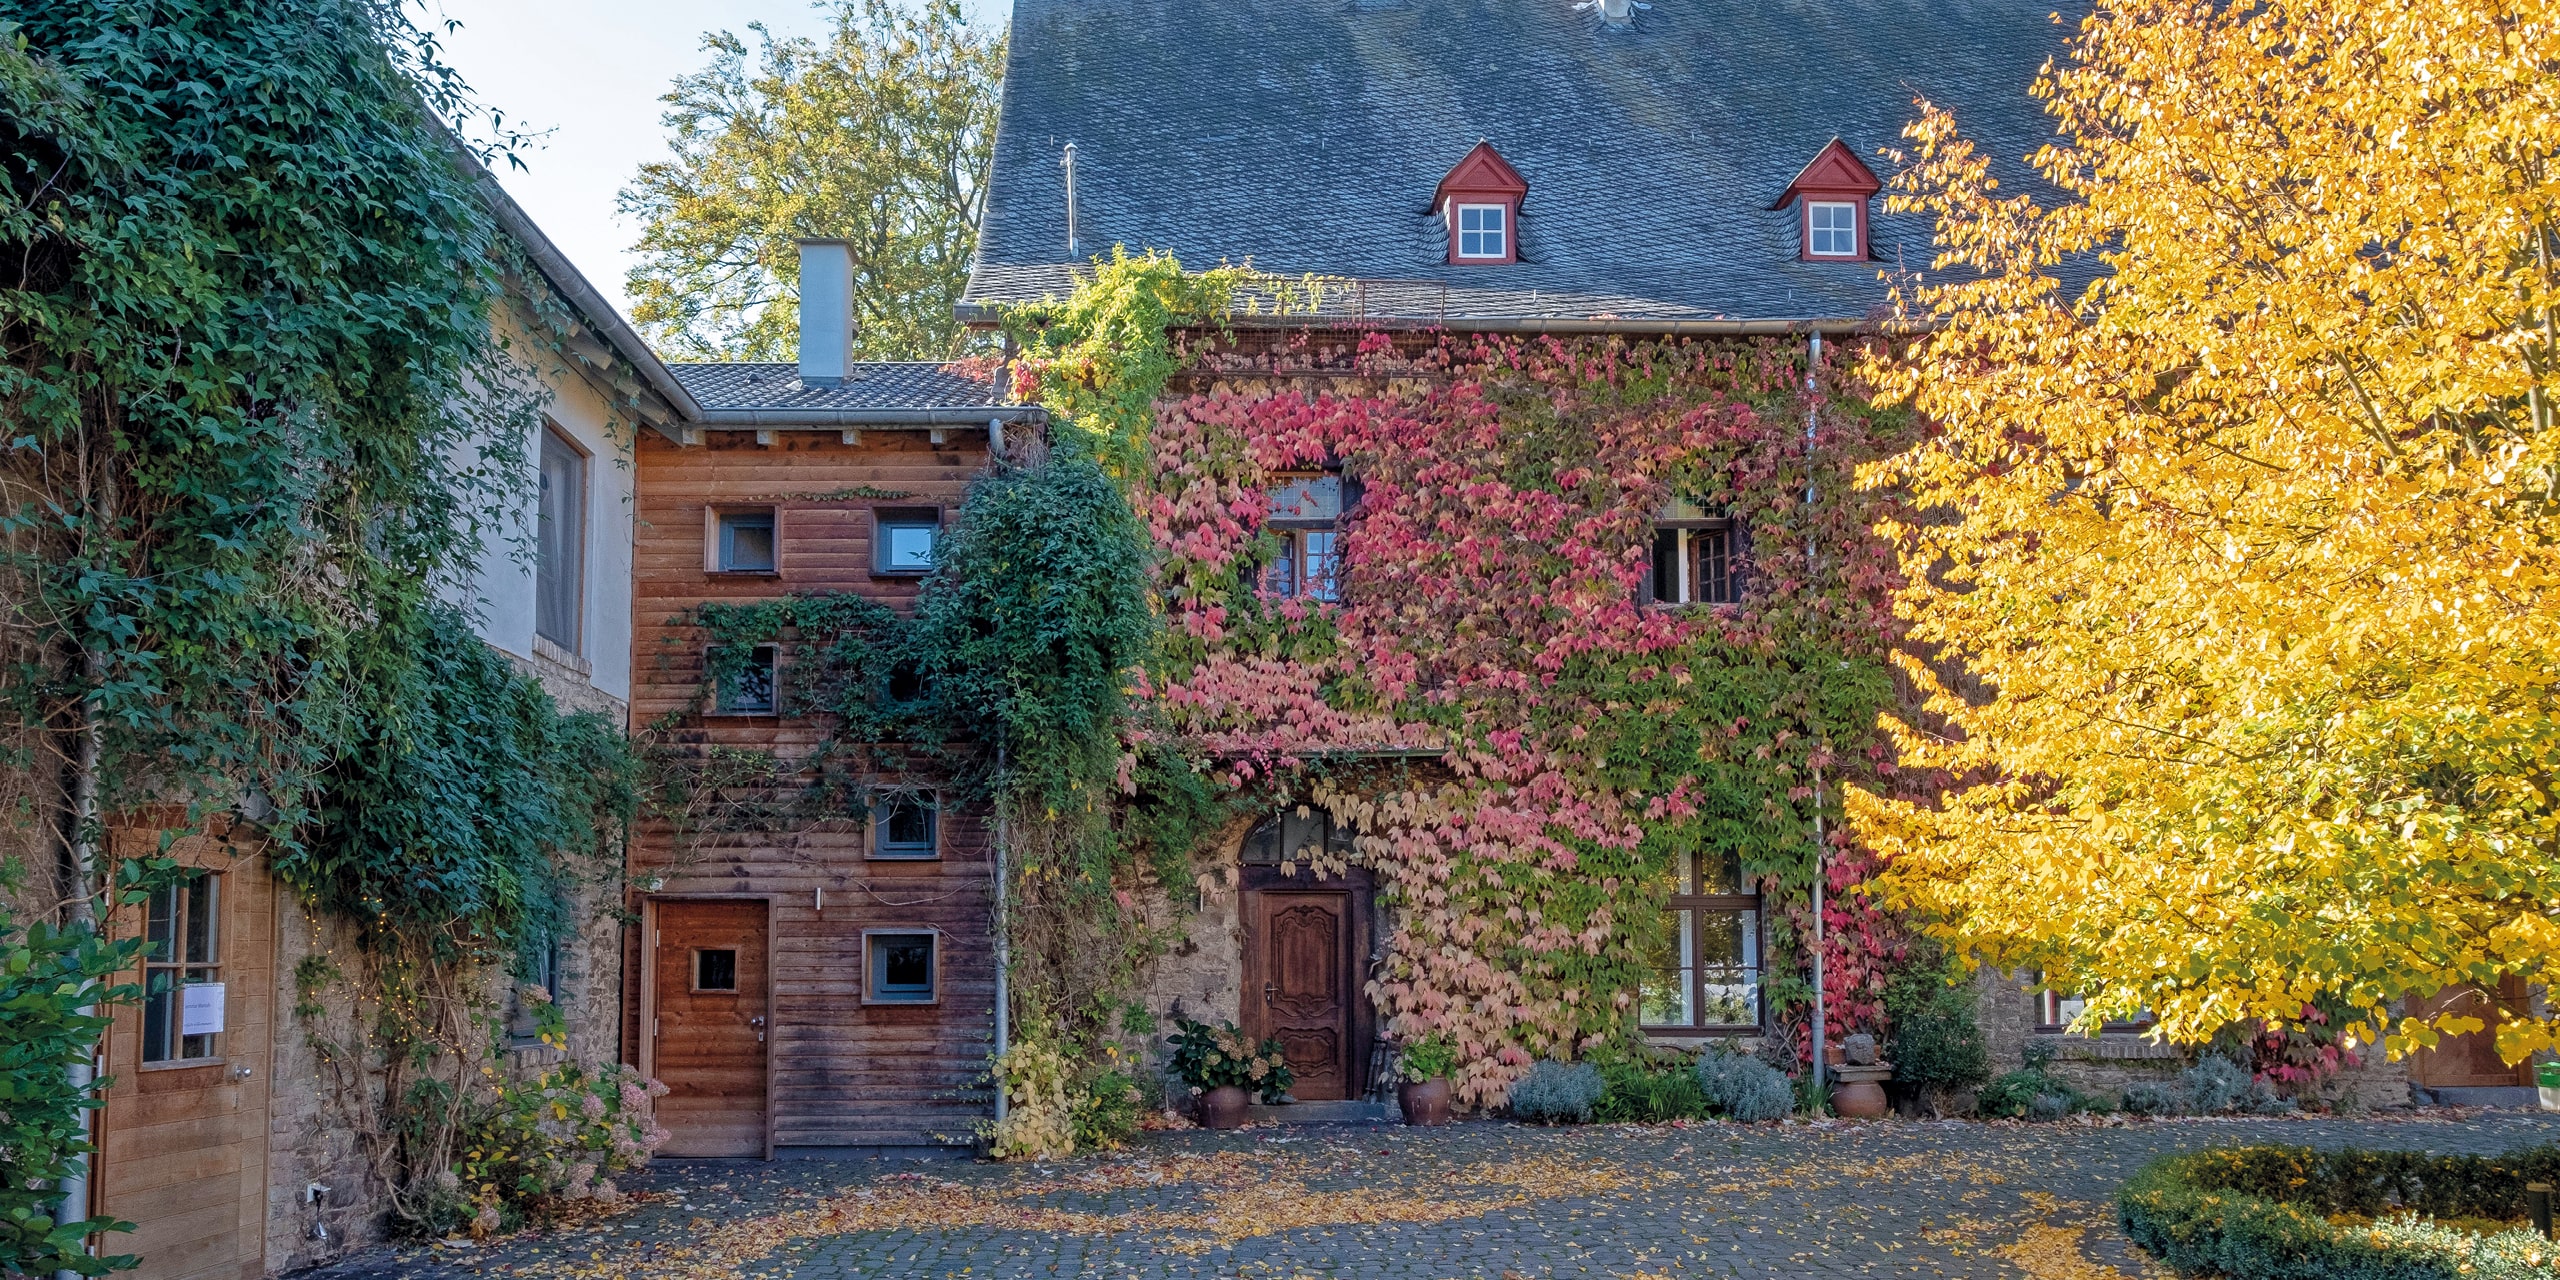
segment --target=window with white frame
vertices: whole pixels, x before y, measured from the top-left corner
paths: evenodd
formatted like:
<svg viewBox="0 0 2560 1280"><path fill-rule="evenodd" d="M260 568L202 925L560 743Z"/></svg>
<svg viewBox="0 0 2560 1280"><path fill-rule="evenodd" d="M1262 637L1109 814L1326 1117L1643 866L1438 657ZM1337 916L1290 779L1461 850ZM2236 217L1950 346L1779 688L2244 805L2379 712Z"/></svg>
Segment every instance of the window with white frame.
<svg viewBox="0 0 2560 1280"><path fill-rule="evenodd" d="M1457 256L1462 259L1503 259L1509 257L1507 217L1508 207L1502 204L1461 204L1456 206Z"/></svg>
<svg viewBox="0 0 2560 1280"><path fill-rule="evenodd" d="M1858 255L1858 206L1852 202L1810 201L1807 213L1808 254L1818 257L1854 257Z"/></svg>
<svg viewBox="0 0 2560 1280"><path fill-rule="evenodd" d="M1676 855L1665 877L1666 914L1645 949L1646 971L1640 993L1640 1021L1646 1030L1673 1034L1748 1031L1760 1024L1760 900L1743 878L1737 854L1705 852Z"/></svg>

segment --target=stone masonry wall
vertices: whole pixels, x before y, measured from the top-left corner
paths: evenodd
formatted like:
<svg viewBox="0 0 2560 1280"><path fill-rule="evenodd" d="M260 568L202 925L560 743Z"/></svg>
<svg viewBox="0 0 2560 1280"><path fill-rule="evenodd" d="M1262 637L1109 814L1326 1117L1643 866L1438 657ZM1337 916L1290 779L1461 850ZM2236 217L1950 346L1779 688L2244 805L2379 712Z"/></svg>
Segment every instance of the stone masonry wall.
<svg viewBox="0 0 2560 1280"><path fill-rule="evenodd" d="M2193 1061L2193 1052L2183 1047L2154 1041L2137 1031L2112 1031L2090 1036L2041 1031L2036 1028L2037 997L2033 985L2020 976L1985 970L1977 975L1977 1015L1994 1075L2021 1068L2028 1044L2039 1044L2055 1052L2049 1069L2082 1090L2119 1103L2126 1086L2139 1081L2173 1082ZM2324 1085L2323 1095L2345 1109L2408 1106L2410 1098L2405 1062L2385 1061L2378 1052L2367 1052L2361 1065L2346 1069Z"/></svg>

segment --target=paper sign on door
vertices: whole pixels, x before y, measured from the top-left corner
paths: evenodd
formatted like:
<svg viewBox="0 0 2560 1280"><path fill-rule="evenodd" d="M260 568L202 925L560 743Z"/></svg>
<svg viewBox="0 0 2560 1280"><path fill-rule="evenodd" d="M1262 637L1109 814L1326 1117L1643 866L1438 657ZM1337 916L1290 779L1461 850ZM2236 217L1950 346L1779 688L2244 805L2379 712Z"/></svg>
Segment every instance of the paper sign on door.
<svg viewBox="0 0 2560 1280"><path fill-rule="evenodd" d="M182 993L181 1034L190 1036L221 1033L224 1029L225 999L226 988L223 983L183 985L180 989Z"/></svg>

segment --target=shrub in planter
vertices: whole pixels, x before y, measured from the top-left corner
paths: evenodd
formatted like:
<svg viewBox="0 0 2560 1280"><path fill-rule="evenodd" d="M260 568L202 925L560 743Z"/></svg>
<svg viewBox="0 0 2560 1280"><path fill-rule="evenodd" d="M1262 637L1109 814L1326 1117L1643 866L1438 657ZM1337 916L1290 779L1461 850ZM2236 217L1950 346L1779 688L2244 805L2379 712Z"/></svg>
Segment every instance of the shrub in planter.
<svg viewBox="0 0 2560 1280"><path fill-rule="evenodd" d="M1795 1089L1784 1074L1758 1059L1719 1049L1701 1056L1695 1073L1708 1105L1732 1119L1747 1122L1762 1122L1784 1119L1796 1109Z"/></svg>
<svg viewBox="0 0 2560 1280"><path fill-rule="evenodd" d="M1594 1107L1594 1118L1604 1122L1662 1123L1674 1120L1707 1118L1711 1108L1689 1055L1675 1052L1652 1052L1600 1064L1603 1092Z"/></svg>
<svg viewBox="0 0 2560 1280"><path fill-rule="evenodd" d="M2560 1147L2541 1145L2493 1157L2275 1147L2224 1148L2162 1158L2138 1173L2118 1194L2119 1219L2134 1242L2183 1273L2214 1273L2250 1280L2548 1280L2560 1275L2560 1248L2522 1228L2482 1235L2426 1221L2425 1217L2513 1220L2524 1212L2523 1184L2560 1177Z"/></svg>
<svg viewBox="0 0 2560 1280"><path fill-rule="evenodd" d="M1891 977L1882 1000L1892 1025L1887 1057L1894 1067L1894 1089L1934 1114L1943 1110L1947 1095L1976 1086L1991 1078L1990 1062L1975 1015L1973 987L1956 980L1956 973L1934 949L1925 957L1915 951L1912 963Z"/></svg>
<svg viewBox="0 0 2560 1280"><path fill-rule="evenodd" d="M1507 1102L1513 1117L1528 1123L1588 1123L1605 1087L1599 1070L1590 1063L1570 1064L1550 1059L1535 1063L1529 1072L1513 1084Z"/></svg>
<svg viewBox="0 0 2560 1280"><path fill-rule="evenodd" d="M1259 1045L1249 1045L1241 1031L1232 1022L1212 1026L1187 1019L1177 1019L1177 1033L1173 1039L1172 1070L1189 1086L1204 1091L1228 1086L1239 1087L1270 1102L1286 1092L1294 1080L1276 1038L1267 1038Z"/></svg>
<svg viewBox="0 0 2560 1280"><path fill-rule="evenodd" d="M1406 1045L1399 1054L1398 1069L1401 1080L1398 1092L1399 1111L1405 1123L1417 1126L1434 1126L1447 1123L1450 1117L1451 1077L1458 1066L1458 1052L1452 1039L1436 1033Z"/></svg>

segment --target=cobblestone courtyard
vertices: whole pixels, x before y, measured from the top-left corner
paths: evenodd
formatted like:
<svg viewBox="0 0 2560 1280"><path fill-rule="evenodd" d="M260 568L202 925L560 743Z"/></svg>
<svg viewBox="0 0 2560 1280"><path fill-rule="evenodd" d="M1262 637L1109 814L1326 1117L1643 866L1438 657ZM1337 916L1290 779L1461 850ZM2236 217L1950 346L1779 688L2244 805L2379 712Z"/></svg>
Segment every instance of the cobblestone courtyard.
<svg viewBox="0 0 2560 1280"><path fill-rule="evenodd" d="M2560 1118L2495 1112L2348 1120L2134 1122L2118 1126L1937 1124L1538 1128L1483 1122L1434 1131L1313 1127L1149 1136L1131 1151L1046 1166L999 1166L952 1159L752 1162L666 1161L633 1185L645 1203L615 1217L486 1246L378 1252L314 1274L315 1280L461 1280L465 1277L935 1278L1410 1277L2019 1276L2076 1280L2157 1275L2112 1226L2110 1196L2123 1177L2163 1152L2250 1141L2486 1152L2560 1137Z"/></svg>

